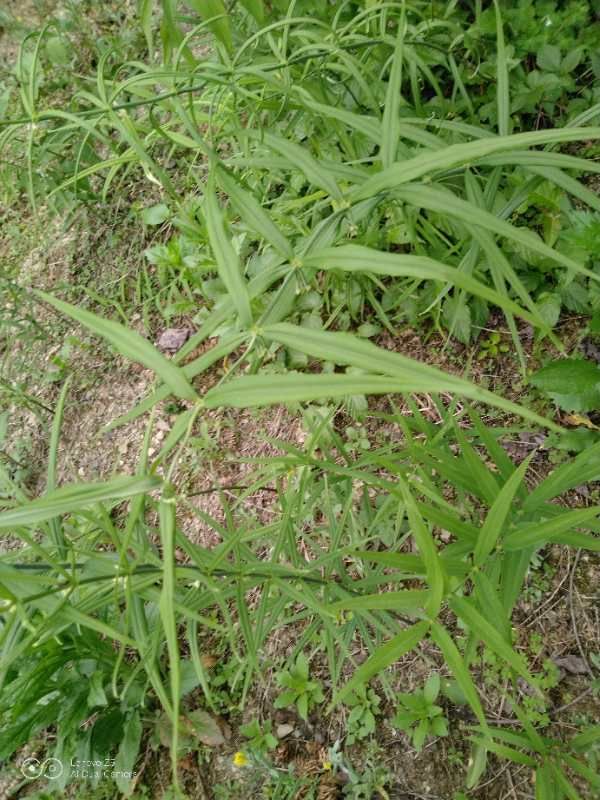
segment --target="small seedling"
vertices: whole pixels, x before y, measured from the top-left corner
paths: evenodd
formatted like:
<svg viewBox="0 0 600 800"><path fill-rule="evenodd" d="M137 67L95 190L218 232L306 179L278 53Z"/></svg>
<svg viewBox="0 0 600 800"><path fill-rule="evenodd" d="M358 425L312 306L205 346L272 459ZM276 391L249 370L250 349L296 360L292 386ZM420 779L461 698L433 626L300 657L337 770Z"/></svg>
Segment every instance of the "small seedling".
<svg viewBox="0 0 600 800"><path fill-rule="evenodd" d="M344 703L351 708L347 723L347 729L346 744L353 744L357 739L364 739L375 731L376 719L376 715L379 711L380 697L376 694L374 690L363 685L356 690L352 694Z"/></svg>
<svg viewBox="0 0 600 800"><path fill-rule="evenodd" d="M409 732L414 746L420 752L425 741L428 736L446 736L448 732L448 724L441 706L434 704L440 692L440 679L438 674L434 674L429 677L422 690L411 693L401 693L398 697L401 706L392 721L393 725L401 730Z"/></svg>
<svg viewBox="0 0 600 800"><path fill-rule="evenodd" d="M309 712L316 704L323 702L324 696L320 682L309 679L309 665L305 655L301 653L297 656L294 666L277 674L277 681L285 689L276 699L274 704L277 709L295 705L301 718L306 720Z"/></svg>
<svg viewBox="0 0 600 800"><path fill-rule="evenodd" d="M506 343L502 343L502 338L500 333L496 332L492 332L487 339L481 343L481 348L478 354L478 359L482 360L489 359L493 359L500 355L508 352L510 348Z"/></svg>
<svg viewBox="0 0 600 800"><path fill-rule="evenodd" d="M243 736L249 740L248 747L255 755L264 755L270 750L277 748L278 741L272 732L272 724L270 720L266 721L262 728L257 718L250 722L240 727L240 731Z"/></svg>

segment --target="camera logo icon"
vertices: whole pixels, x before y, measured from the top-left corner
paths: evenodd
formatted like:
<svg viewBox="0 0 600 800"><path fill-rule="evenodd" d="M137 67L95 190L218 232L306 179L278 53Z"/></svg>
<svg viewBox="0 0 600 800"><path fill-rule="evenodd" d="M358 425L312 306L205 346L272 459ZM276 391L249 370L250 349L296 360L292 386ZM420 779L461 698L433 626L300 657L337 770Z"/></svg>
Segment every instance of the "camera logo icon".
<svg viewBox="0 0 600 800"><path fill-rule="evenodd" d="M63 774L63 765L58 758L50 757L42 761L34 757L29 757L22 762L21 771L24 777L33 780L43 777L50 779L57 779Z"/></svg>

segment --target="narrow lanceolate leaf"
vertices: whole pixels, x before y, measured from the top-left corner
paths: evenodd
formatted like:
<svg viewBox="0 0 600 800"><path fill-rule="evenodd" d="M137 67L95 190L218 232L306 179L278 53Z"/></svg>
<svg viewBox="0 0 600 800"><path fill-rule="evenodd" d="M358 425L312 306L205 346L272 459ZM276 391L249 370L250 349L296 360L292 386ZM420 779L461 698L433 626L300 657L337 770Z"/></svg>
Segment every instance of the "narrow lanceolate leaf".
<svg viewBox="0 0 600 800"><path fill-rule="evenodd" d="M534 511L545 502L576 486L600 479L600 442L585 450L570 461L558 467L528 495L523 504L523 509L528 513Z"/></svg>
<svg viewBox="0 0 600 800"><path fill-rule="evenodd" d="M205 194L205 209L207 226L210 243L216 260L219 274L238 313L241 324L248 329L252 323L252 316L249 295L246 283L243 279L241 265L238 257L226 232L221 211L215 195L212 180Z"/></svg>
<svg viewBox="0 0 600 800"><path fill-rule="evenodd" d="M502 295L464 272L427 257L383 252L359 245L343 245L345 246L327 248L313 253L302 261L304 266L330 270L336 269L348 272L361 272L400 277L409 277L424 280L435 280L454 285L486 300L525 319L535 326L541 326L539 318L530 313L506 296Z"/></svg>
<svg viewBox="0 0 600 800"><path fill-rule="evenodd" d="M359 611L362 609L396 611L400 613L418 612L423 610L430 596L430 592L423 590L407 590L403 591L394 591L356 597L350 597L330 605L330 609L334 611L343 610L355 610Z"/></svg>
<svg viewBox="0 0 600 800"><path fill-rule="evenodd" d="M300 103L320 115L338 120L349 128L358 131L374 142L377 143L381 141L381 133L382 129L380 121L376 118L363 114L357 114L338 107L318 102L311 97L308 92L298 87L294 87L294 93L298 98Z"/></svg>
<svg viewBox="0 0 600 800"><path fill-rule="evenodd" d="M224 5L223 0L185 0L186 4L195 11L205 20L211 20L209 26L216 37L226 46L228 50L232 50L232 39L229 21L229 16Z"/></svg>
<svg viewBox="0 0 600 800"><path fill-rule="evenodd" d="M429 391L435 393L450 391L504 409L549 428L560 431L558 426L527 409L504 399L467 381L397 353L391 352L350 334L319 331L283 323L264 327L261 332L264 337L317 358L360 368L368 372L383 373L397 380L387 391L396 392L412 392ZM354 390L346 394L379 394L386 390L374 376L335 375L273 376L256 376L260 381L250 381L250 377L237 379L247 388L253 390L255 398L261 397L261 401L252 405L264 405L267 398L260 392L262 385L260 378L265 380L264 387L281 388L289 399L281 402L289 402L333 396L326 391L322 394L314 394L319 385L325 387L330 381L330 389L336 391L336 397L345 395L342 389L345 380ZM218 393L225 391L229 401L234 393L230 387L237 382L233 381L225 386L209 391L206 400L211 404L215 403ZM305 382L307 397L301 390ZM296 389L302 396L292 396Z"/></svg>
<svg viewBox="0 0 600 800"><path fill-rule="evenodd" d="M358 668L352 677L335 695L332 701L332 706L336 706L346 697L359 686L366 684L372 677L385 669L415 647L425 636L429 628L429 622L420 622L404 631L376 649L374 653Z"/></svg>
<svg viewBox="0 0 600 800"><path fill-rule="evenodd" d="M384 170L395 162L397 153L399 134L399 109L401 96L403 51L403 47L405 32L405 7L403 6L399 24L396 43L388 85L386 93L382 125L381 154L381 159Z"/></svg>
<svg viewBox="0 0 600 800"><path fill-rule="evenodd" d="M506 550L519 550L533 546L541 546L549 542L561 542L566 537L571 537L575 534L581 537L581 541L588 543L579 545L589 549L600 550L600 538L596 538L577 533L574 529L600 516L600 505L587 508L574 510L565 512L551 519L533 523L527 523L520 525L509 534L502 544Z"/></svg>
<svg viewBox="0 0 600 800"><path fill-rule="evenodd" d="M511 511L515 497L518 491L533 455L532 453L513 473L498 494L487 515L476 542L474 553L474 565L479 566L483 565L494 549L502 533L504 525Z"/></svg>
<svg viewBox="0 0 600 800"><path fill-rule="evenodd" d="M567 267L596 281L600 280L598 276L568 256L553 249L527 229L515 226L441 188L434 188L420 184L404 186L396 192L396 196L416 207L423 208L445 214L470 224L476 225L518 243L532 251L556 263Z"/></svg>
<svg viewBox="0 0 600 800"><path fill-rule="evenodd" d="M522 656L509 646L498 631L477 611L468 599L455 597L448 602L454 612L471 630L481 641L507 663L517 674L523 678L533 687L537 687L536 680L530 673L526 663Z"/></svg>
<svg viewBox="0 0 600 800"><path fill-rule="evenodd" d="M185 376L182 369L169 360L147 340L135 331L127 328L119 323L104 319L92 313L76 307L42 291L36 290L36 295L54 307L59 311L87 327L91 332L104 338L120 353L126 357L143 365L154 372L170 389L176 396L190 400L197 400L198 396Z"/></svg>
<svg viewBox="0 0 600 800"><path fill-rule="evenodd" d="M0 529L5 529L36 524L65 513L75 512L96 503L120 500L151 491L161 485L160 479L152 477L121 477L108 481L62 487L22 506L0 513Z"/></svg>
<svg viewBox="0 0 600 800"><path fill-rule="evenodd" d="M501 12L497 0L494 0L496 18L497 38L497 61L496 66L497 82L496 91L497 95L498 117L498 131L501 137L509 135L509 111L510 105L508 67Z"/></svg>
<svg viewBox="0 0 600 800"><path fill-rule="evenodd" d="M429 587L429 597L425 608L431 618L435 617L439 612L445 592L445 583L442 565L434 540L429 529L425 523L407 486L402 479L398 478L406 510L411 532L424 562L426 568L427 580Z"/></svg>
<svg viewBox="0 0 600 800"><path fill-rule="evenodd" d="M282 255L288 259L293 258L294 253L291 245L258 202L253 195L241 187L239 183L227 172L223 169L219 169L217 173L218 181L228 195L235 210L251 229L269 243Z"/></svg>
<svg viewBox="0 0 600 800"><path fill-rule="evenodd" d="M594 140L600 138L600 126L587 128L563 128L515 134L507 136L492 137L453 145L431 152L424 153L397 163L371 177L351 193L352 202L367 198L384 191L394 189L402 184L416 180L432 172L468 165L477 159L503 151L561 142Z"/></svg>
<svg viewBox="0 0 600 800"><path fill-rule="evenodd" d="M303 147L273 134L266 133L260 137L270 148L277 151L293 165L302 172L311 183L325 190L330 196L338 201L342 201L342 194L335 180L329 173L327 169L321 164Z"/></svg>
<svg viewBox="0 0 600 800"><path fill-rule="evenodd" d="M265 17L265 12L263 0L239 0L240 4L254 17L259 24L263 24Z"/></svg>
<svg viewBox="0 0 600 800"><path fill-rule="evenodd" d="M418 391L413 388L408 388L405 382L387 377L367 375L319 374L296 374L274 375L265 374L242 376L209 390L204 398L205 407L212 408L227 406L242 408L259 407L273 404L273 402L286 403L305 402L329 398L340 398L353 395L370 394L401 393L407 391Z"/></svg>
<svg viewBox="0 0 600 800"><path fill-rule="evenodd" d="M450 635L443 626L438 623L432 623L430 635L442 652L446 664L451 671L475 715L482 726L487 729L487 723L477 690L464 660Z"/></svg>
<svg viewBox="0 0 600 800"><path fill-rule="evenodd" d="M165 490L159 504L159 517L162 552L163 570L162 574L163 580L159 603L159 612L165 634L169 663L169 671L171 695L171 756L174 773L177 769L179 722L179 706L181 681L180 664L175 605L175 548L176 514L175 499L172 495L170 490Z"/></svg>

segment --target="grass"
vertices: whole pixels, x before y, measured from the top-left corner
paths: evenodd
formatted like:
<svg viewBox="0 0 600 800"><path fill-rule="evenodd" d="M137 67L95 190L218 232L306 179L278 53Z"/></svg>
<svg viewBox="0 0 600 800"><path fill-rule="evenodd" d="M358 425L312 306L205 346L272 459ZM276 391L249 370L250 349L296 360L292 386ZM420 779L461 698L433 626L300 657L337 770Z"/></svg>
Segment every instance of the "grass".
<svg viewBox="0 0 600 800"><path fill-rule="evenodd" d="M515 57L504 28L519 24L500 4L450 11L442 4L274 4L268 17L261 2L163 3L143 2L89 21L76 5L46 9L46 23L2 22L21 45L4 78L6 115L0 122L3 196L36 226L62 215L77 233L106 215L119 265L98 257L50 282L21 268L32 232L15 218L5 239L9 267L1 291L10 300L3 330L6 400L0 527L7 534L1 569L0 755L14 775L33 752L41 765L9 791L102 792L107 783L124 796L389 797L404 789L455 798L505 797L526 774L535 800L592 797L597 790L597 684L593 634L578 631L575 584L583 552L597 559L599 449L593 405L564 322L576 314L577 338L595 330L599 275L594 229L600 202L584 178L597 172L600 101L588 79L597 69L585 22L548 42L536 62L531 31L517 42L528 56ZM113 382L126 362L143 371L143 392L104 429L125 448L132 425L136 452L86 482L64 472L63 438L87 378L63 339L70 330L76 348L88 347ZM572 617L563 638L584 666L570 696L555 674L556 643L527 644L522 596L530 596L535 566L558 551L575 560L540 601L537 625L556 595ZM275 408L304 433L270 438L268 449L233 447L239 481L228 481L218 430L266 423ZM518 396L510 385L527 383L536 365L559 354L567 388ZM32 479L14 421L33 413L48 467ZM427 345L414 357L398 346L408 326L457 357L434 367ZM154 342L167 324L194 331L177 353L169 357ZM34 382L34 363L58 340L53 387ZM547 87L533 106L556 124L539 125L521 97L523 81ZM477 42L491 35L496 81L486 81ZM592 436L581 450L548 395ZM387 761L386 740L415 748L395 769ZM489 387L480 364L502 359L506 379ZM540 439L525 457L509 445L532 430ZM83 776L73 764L108 760L111 771ZM422 747L433 754L432 786L420 777ZM594 702L591 718L575 723L580 697ZM81 461L93 464L95 443L83 439ZM453 770L440 778L445 749L453 753ZM581 51L564 66L565 42ZM209 535L191 536L190 517Z"/></svg>

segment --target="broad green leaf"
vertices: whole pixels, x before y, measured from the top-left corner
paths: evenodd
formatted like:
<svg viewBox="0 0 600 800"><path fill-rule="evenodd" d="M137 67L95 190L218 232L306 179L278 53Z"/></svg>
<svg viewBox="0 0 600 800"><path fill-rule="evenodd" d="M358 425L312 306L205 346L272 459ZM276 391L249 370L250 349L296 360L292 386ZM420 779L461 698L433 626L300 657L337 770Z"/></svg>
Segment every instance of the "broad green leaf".
<svg viewBox="0 0 600 800"><path fill-rule="evenodd" d="M160 225L170 217L171 212L168 206L164 204L159 204L144 209L141 214L142 221L147 225L152 226Z"/></svg>
<svg viewBox="0 0 600 800"><path fill-rule="evenodd" d="M333 247L312 253L303 260L303 266L329 270L337 269L347 272L360 272L401 277L410 277L422 280L434 280L444 282L461 288L525 319L535 326L540 326L540 320L507 297L502 295L464 272L427 257L383 252L359 245L345 245L338 247Z"/></svg>
<svg viewBox="0 0 600 800"><path fill-rule="evenodd" d="M153 477L128 477L123 476L104 482L65 486L47 494L22 506L0 513L0 529L8 529L13 527L34 525L62 514L78 511L100 502L113 502L149 492L161 486L161 479Z"/></svg>
<svg viewBox="0 0 600 800"><path fill-rule="evenodd" d="M205 194L205 210L209 239L217 264L219 274L239 315L240 321L243 327L248 328L252 325L252 315L247 285L242 275L242 268L238 257L226 233L222 214L215 195L212 179Z"/></svg>
<svg viewBox="0 0 600 800"><path fill-rule="evenodd" d="M374 653L357 669L352 677L334 696L331 705L336 706L347 696L360 686L365 685L372 677L385 669L419 644L425 637L429 628L429 622L420 622L404 631L376 649Z"/></svg>
<svg viewBox="0 0 600 800"><path fill-rule="evenodd" d="M137 710L133 710L124 726L122 738L118 750L115 761L115 781L120 792L127 797L132 793L135 787L134 779L126 777L129 774L133 773L138 756L140 747L143 728Z"/></svg>
<svg viewBox="0 0 600 800"><path fill-rule="evenodd" d="M35 290L36 295L62 313L72 318L86 327L93 333L104 338L120 353L126 357L142 364L149 369L154 371L159 378L166 384L175 395L188 400L197 400L198 396L180 368L170 361L147 340L134 331L118 323L104 319L92 313L76 307L39 290Z"/></svg>
<svg viewBox="0 0 600 800"><path fill-rule="evenodd" d="M593 362L576 358L567 358L554 361L534 373L530 378L530 383L540 390L546 393L562 408L569 411L587 411L600 409L600 368Z"/></svg>
<svg viewBox="0 0 600 800"><path fill-rule="evenodd" d="M537 688L536 680L531 674L523 657L507 644L501 635L474 607L468 599L456 597L449 600L449 604L454 612L472 631L481 641L507 663L514 671L528 682L533 688Z"/></svg>
<svg viewBox="0 0 600 800"><path fill-rule="evenodd" d="M518 467L502 487L496 499L489 510L476 542L474 553L474 566L482 566L490 555L501 536L504 525L513 508L513 502L523 480L533 454L532 454Z"/></svg>

